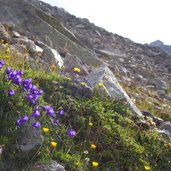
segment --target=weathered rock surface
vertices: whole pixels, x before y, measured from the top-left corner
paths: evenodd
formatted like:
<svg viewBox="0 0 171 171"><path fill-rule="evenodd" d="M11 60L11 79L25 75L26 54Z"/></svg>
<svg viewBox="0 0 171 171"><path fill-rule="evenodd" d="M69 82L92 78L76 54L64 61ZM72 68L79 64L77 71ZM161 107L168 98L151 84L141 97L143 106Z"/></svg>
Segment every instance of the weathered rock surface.
<svg viewBox="0 0 171 171"><path fill-rule="evenodd" d="M129 97L128 95L123 89L110 69L106 66L103 66L99 68L94 70L88 75L88 79L93 88L97 87L99 83L102 83L104 86L104 91L112 98L113 98L118 101L119 100L126 100L128 103L133 112L139 116L143 116L142 115L141 111L137 108Z"/></svg>
<svg viewBox="0 0 171 171"><path fill-rule="evenodd" d="M13 38L12 41L16 44L22 44L26 46L27 50L31 53L33 53L42 52L43 50L34 43L35 42L25 37L22 38Z"/></svg>
<svg viewBox="0 0 171 171"><path fill-rule="evenodd" d="M64 62L64 72L71 73L72 73L74 68L76 67L80 69L81 70L79 74L80 75L87 76L88 74L88 70L82 60L80 60L77 56L69 54L68 53L65 57Z"/></svg>
<svg viewBox="0 0 171 171"><path fill-rule="evenodd" d="M159 128L158 130L157 128L157 132L164 137L164 138L169 139L171 140L171 124L168 120L167 122L163 122L162 126L160 127Z"/></svg>
<svg viewBox="0 0 171 171"><path fill-rule="evenodd" d="M0 40L4 40L4 42L8 42L10 38L10 36L7 31L6 31L4 26L1 24L0 25Z"/></svg>
<svg viewBox="0 0 171 171"><path fill-rule="evenodd" d="M59 67L60 69L62 67L64 63L63 60L60 55L56 50L49 47L45 47L47 48L44 48L42 55L42 59L47 63L50 65L55 64L57 64Z"/></svg>
<svg viewBox="0 0 171 171"><path fill-rule="evenodd" d="M83 60L95 65L95 64L100 63L100 60L93 56L97 56L92 51L86 48L73 33L64 26L56 19L49 13L47 13L36 6L33 2L37 3L40 5L39 1L25 0L12 0L14 1L8 0L0 0L0 22L4 22L2 21L8 22L10 21L14 23L17 23L16 27L31 32L32 37L34 36L39 38L42 41L49 45L49 39L52 43L52 44L55 49L57 44L60 48L63 48L67 42L67 46L68 52L80 57Z"/></svg>
<svg viewBox="0 0 171 171"><path fill-rule="evenodd" d="M40 8L45 12L49 13L59 21L63 24L63 26L72 32L76 36L78 40L88 48L92 50L102 62L106 64L113 72L117 72L120 77L121 82L125 76L133 82L137 82L144 86L154 85L154 90L165 90L168 86L168 82L171 76L171 58L164 51L157 47L150 46L146 44L142 45L142 44L135 43L129 39L123 37L106 31L105 29L98 27L91 23L86 19L81 19L69 14L68 12L63 9L57 7L53 7L48 4L44 3L39 4L37 0L30 0L36 7ZM83 62L92 61L92 59L88 58ZM77 55L79 58L81 56ZM91 63L88 64L91 65Z"/></svg>
<svg viewBox="0 0 171 171"><path fill-rule="evenodd" d="M20 138L17 143L17 149L23 153L24 154L28 154L33 150L37 149L42 143L42 133L40 129L36 129L32 126L35 122L35 120L32 116L27 123L25 123L24 127L21 134Z"/></svg>
<svg viewBox="0 0 171 171"><path fill-rule="evenodd" d="M50 165L45 166L42 170L43 171L65 171L65 168L56 161L52 160L51 159Z"/></svg>

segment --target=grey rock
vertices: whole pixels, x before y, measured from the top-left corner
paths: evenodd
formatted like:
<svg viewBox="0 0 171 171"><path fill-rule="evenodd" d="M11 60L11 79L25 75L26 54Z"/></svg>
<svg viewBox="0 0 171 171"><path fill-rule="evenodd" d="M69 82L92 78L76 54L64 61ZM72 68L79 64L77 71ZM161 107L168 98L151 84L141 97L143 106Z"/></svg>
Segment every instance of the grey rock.
<svg viewBox="0 0 171 171"><path fill-rule="evenodd" d="M21 44L25 45L29 52L31 53L35 53L39 50L38 49L34 42L31 40L25 37L21 38L13 38L12 41L16 44Z"/></svg>
<svg viewBox="0 0 171 171"><path fill-rule="evenodd" d="M16 25L12 22L8 21L9 22L2 22L2 23L6 30L11 32L14 28L15 26Z"/></svg>
<svg viewBox="0 0 171 171"><path fill-rule="evenodd" d="M158 90L156 91L156 95L157 95L161 98L165 98L166 94L166 91L164 90Z"/></svg>
<svg viewBox="0 0 171 171"><path fill-rule="evenodd" d="M20 33L19 33L16 31L12 31L11 33L11 37L14 38L20 38L21 37Z"/></svg>
<svg viewBox="0 0 171 171"><path fill-rule="evenodd" d="M42 133L40 129L36 129L32 126L35 122L35 120L32 116L26 124L25 122L25 124L20 137L18 141L17 148L20 151L26 154L27 154L33 150L37 149L42 143Z"/></svg>
<svg viewBox="0 0 171 171"><path fill-rule="evenodd" d="M118 101L119 100L126 100L132 110L136 115L141 116L142 116L142 114L140 110L136 107L128 95L123 89L110 69L106 66L103 66L99 68L92 71L87 77L90 83L93 88L97 87L98 84L101 83L104 85L104 91L112 98L113 98Z"/></svg>
<svg viewBox="0 0 171 171"><path fill-rule="evenodd" d="M158 127L160 128L156 130L159 134L163 136L164 138L171 139L171 122L167 121L168 122L164 122L161 127Z"/></svg>
<svg viewBox="0 0 171 171"><path fill-rule="evenodd" d="M56 50L49 47L45 47L47 48L44 48L42 55L42 59L47 63L51 65L54 64L56 64L60 69L62 67L64 62L63 61L63 60L60 55Z"/></svg>
<svg viewBox="0 0 171 171"><path fill-rule="evenodd" d="M71 73L73 73L73 69L76 67L80 69L81 70L79 74L80 75L85 76L89 75L87 74L89 73L87 68L86 67L86 66L81 59L80 59L76 56L74 55L68 54L65 56L64 63L64 72Z"/></svg>
<svg viewBox="0 0 171 171"><path fill-rule="evenodd" d="M9 42L10 38L10 36L7 31L6 31L4 26L0 23L0 40L4 40L5 44L7 42Z"/></svg>
<svg viewBox="0 0 171 171"><path fill-rule="evenodd" d="M164 122L162 126L160 128L161 130L165 130L169 132L171 136L171 122L167 121L168 122Z"/></svg>
<svg viewBox="0 0 171 171"><path fill-rule="evenodd" d="M50 165L45 166L43 170L41 171L65 171L65 168L56 161L52 160L51 159Z"/></svg>
<svg viewBox="0 0 171 171"><path fill-rule="evenodd" d="M167 86L168 87L166 82L165 82L162 80L158 78L156 78L150 79L152 78L149 79L147 84L154 85L157 90L167 90Z"/></svg>
<svg viewBox="0 0 171 171"><path fill-rule="evenodd" d="M86 47L87 47L92 50L93 50L93 46L94 48L93 44L90 39L86 36L81 35L77 33L75 33L75 36L84 44L82 45L86 45Z"/></svg>
<svg viewBox="0 0 171 171"><path fill-rule="evenodd" d="M171 139L171 133L170 135L169 131L165 130L158 130L157 128L157 132L163 137L167 139Z"/></svg>
<svg viewBox="0 0 171 171"><path fill-rule="evenodd" d="M36 45L44 49L45 48L48 46L41 41L37 40L35 43Z"/></svg>
<svg viewBox="0 0 171 171"><path fill-rule="evenodd" d="M154 122L155 122L157 126L162 126L160 125L164 122L163 119L162 119L158 117L154 116L155 115L148 111L142 111L143 116L147 117L151 117Z"/></svg>

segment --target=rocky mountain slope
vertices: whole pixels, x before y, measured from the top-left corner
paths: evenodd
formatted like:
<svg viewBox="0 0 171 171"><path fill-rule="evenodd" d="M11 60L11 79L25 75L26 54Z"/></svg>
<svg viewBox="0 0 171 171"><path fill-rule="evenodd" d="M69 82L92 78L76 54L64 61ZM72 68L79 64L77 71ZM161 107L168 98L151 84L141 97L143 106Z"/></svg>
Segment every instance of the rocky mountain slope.
<svg viewBox="0 0 171 171"><path fill-rule="evenodd" d="M44 11L48 15L56 19L75 36L84 47L89 50L93 52L98 59L110 67L115 73L119 73L119 75L123 77L120 80L124 81L126 77L139 82L143 85L152 86L159 90L166 90L167 84L169 80L171 75L170 70L171 58L163 51L157 47L152 47L148 45L144 45L135 43L128 39L123 37L116 34L110 33L102 28L96 26L92 23L85 19L78 18L70 14L63 9L51 6L45 3L34 0L30 0L29 2L33 3L36 7ZM131 84L131 81L128 81L127 84ZM92 56L90 60L93 63L91 60L94 60ZM87 59L87 56L82 57Z"/></svg>
<svg viewBox="0 0 171 171"><path fill-rule="evenodd" d="M159 47L168 54L171 54L171 45L165 45L162 41L158 40L157 40L153 42L148 45L155 47Z"/></svg>
<svg viewBox="0 0 171 171"><path fill-rule="evenodd" d="M0 170L6 171L11 170L25 170L50 171L54 170L87 171L97 170L114 171L143 170L170 171L171 139L171 117L170 113L171 91L169 80L171 73L171 58L159 48L135 43L128 39L116 34L110 33L85 19L77 18L60 8L54 7L37 0L0 0L0 45L0 91L1 95L0 104ZM61 166L57 161L63 164Z"/></svg>

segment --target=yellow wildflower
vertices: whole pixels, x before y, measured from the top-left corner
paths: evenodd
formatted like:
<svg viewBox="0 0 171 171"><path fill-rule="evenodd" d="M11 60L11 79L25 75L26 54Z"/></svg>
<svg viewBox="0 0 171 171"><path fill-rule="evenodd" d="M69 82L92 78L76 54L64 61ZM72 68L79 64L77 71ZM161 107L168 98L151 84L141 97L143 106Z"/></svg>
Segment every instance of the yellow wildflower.
<svg viewBox="0 0 171 171"><path fill-rule="evenodd" d="M101 83L99 83L98 86L101 87L104 85Z"/></svg>
<svg viewBox="0 0 171 171"><path fill-rule="evenodd" d="M79 83L83 86L85 86L85 82L81 82Z"/></svg>
<svg viewBox="0 0 171 171"><path fill-rule="evenodd" d="M9 45L9 43L4 44L6 45L7 48Z"/></svg>
<svg viewBox="0 0 171 171"><path fill-rule="evenodd" d="M67 80L70 81L73 79L70 77L68 77Z"/></svg>
<svg viewBox="0 0 171 171"><path fill-rule="evenodd" d="M91 144L91 148L94 149L96 149L97 146L95 144Z"/></svg>
<svg viewBox="0 0 171 171"><path fill-rule="evenodd" d="M93 167L96 167L100 164L97 162L93 161L92 164Z"/></svg>
<svg viewBox="0 0 171 171"><path fill-rule="evenodd" d="M1 38L0 43L2 43L3 45L4 41L3 38L2 40Z"/></svg>
<svg viewBox="0 0 171 171"><path fill-rule="evenodd" d="M55 71L57 67L55 66L57 65L53 64L51 66L51 70L54 71Z"/></svg>
<svg viewBox="0 0 171 171"><path fill-rule="evenodd" d="M43 128L43 132L46 133L50 132L49 131L49 128Z"/></svg>
<svg viewBox="0 0 171 171"><path fill-rule="evenodd" d="M144 167L145 171L150 171L150 166L146 165Z"/></svg>
<svg viewBox="0 0 171 171"><path fill-rule="evenodd" d="M74 70L74 71L79 73L81 70L79 68L75 67Z"/></svg>
<svg viewBox="0 0 171 171"><path fill-rule="evenodd" d="M169 145L167 146L171 148L171 143L166 144Z"/></svg>
<svg viewBox="0 0 171 171"><path fill-rule="evenodd" d="M52 141L51 144L51 145L54 149L57 145L57 142Z"/></svg>
<svg viewBox="0 0 171 171"><path fill-rule="evenodd" d="M5 59L9 59L9 55L5 55L4 57Z"/></svg>
<svg viewBox="0 0 171 171"><path fill-rule="evenodd" d="M89 126L93 126L93 123L91 122L89 122Z"/></svg>
<svg viewBox="0 0 171 171"><path fill-rule="evenodd" d="M10 49L8 48L4 51L7 53L11 52L10 51Z"/></svg>
<svg viewBox="0 0 171 171"><path fill-rule="evenodd" d="M62 64L61 69L65 69L65 66L63 65Z"/></svg>

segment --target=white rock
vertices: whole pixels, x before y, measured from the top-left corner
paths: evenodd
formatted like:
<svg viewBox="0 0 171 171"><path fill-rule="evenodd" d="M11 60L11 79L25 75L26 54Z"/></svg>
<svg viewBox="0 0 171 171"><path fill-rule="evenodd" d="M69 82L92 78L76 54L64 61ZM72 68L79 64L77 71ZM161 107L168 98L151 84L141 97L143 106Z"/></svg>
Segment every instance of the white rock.
<svg viewBox="0 0 171 171"><path fill-rule="evenodd" d="M51 65L54 61L59 67L60 69L62 67L64 63L62 58L58 52L56 50L49 47L45 47L47 48L44 48L42 55L42 59L46 62L50 64Z"/></svg>
<svg viewBox="0 0 171 171"><path fill-rule="evenodd" d="M103 84L105 88L104 90L110 97L115 99L116 100L126 100L133 112L139 116L143 116L141 112L134 104L128 95L123 89L110 69L106 66L103 66L99 68L94 70L88 75L88 79L90 83L93 88L97 87L99 83L101 83Z"/></svg>
<svg viewBox="0 0 171 171"><path fill-rule="evenodd" d="M55 58L57 62L59 67L61 68L62 67L64 63L61 56L60 55L55 49L51 49L54 55L54 59Z"/></svg>

